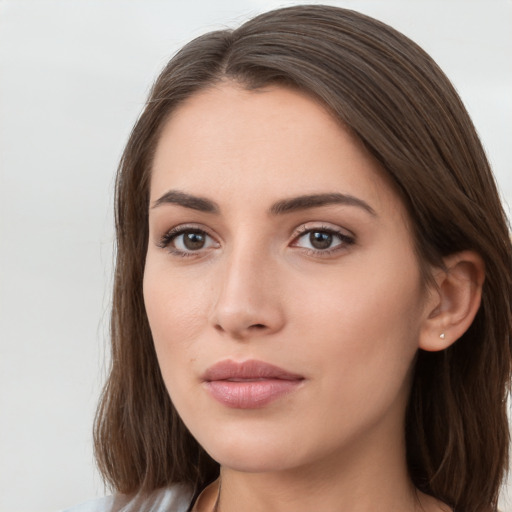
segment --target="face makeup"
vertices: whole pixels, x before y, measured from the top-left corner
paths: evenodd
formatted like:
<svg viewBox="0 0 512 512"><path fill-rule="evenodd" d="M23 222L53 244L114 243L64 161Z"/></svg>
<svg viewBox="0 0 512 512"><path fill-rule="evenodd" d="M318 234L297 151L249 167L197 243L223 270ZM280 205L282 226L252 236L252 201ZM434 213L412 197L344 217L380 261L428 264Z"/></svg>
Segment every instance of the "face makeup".
<svg viewBox="0 0 512 512"><path fill-rule="evenodd" d="M262 407L297 389L303 381L303 377L262 361L250 360L238 363L231 360L224 360L210 367L203 376L205 387L212 396L222 404L228 407L243 409L254 409Z"/></svg>
<svg viewBox="0 0 512 512"><path fill-rule="evenodd" d="M153 161L149 215L149 238L144 277L145 305L162 375L172 401L188 429L209 454L224 467L251 472L294 470L335 457L341 465L352 459L355 444L370 458L393 456L403 450L402 425L409 389L411 372L426 311L424 289L405 210L399 198L374 159L320 104L296 91L278 87L249 92L233 84L222 84L194 95L178 107L164 127Z"/></svg>

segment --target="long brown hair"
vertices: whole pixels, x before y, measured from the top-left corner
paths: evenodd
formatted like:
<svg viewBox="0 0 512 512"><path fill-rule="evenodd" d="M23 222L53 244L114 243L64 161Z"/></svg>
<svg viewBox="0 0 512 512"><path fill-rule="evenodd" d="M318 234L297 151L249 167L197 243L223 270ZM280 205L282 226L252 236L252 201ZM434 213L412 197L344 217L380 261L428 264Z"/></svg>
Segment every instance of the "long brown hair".
<svg viewBox="0 0 512 512"><path fill-rule="evenodd" d="M250 89L284 83L318 99L365 144L393 180L409 212L415 242L422 268L441 265L444 257L461 250L475 250L483 259L487 268L482 303L471 328L453 345L443 352L419 352L405 422L409 474L417 488L464 512L478 512L495 508L500 487L508 462L509 434L506 407L511 365L512 251L507 223L484 151L465 108L447 78L427 54L409 39L381 22L350 10L316 5L285 8L260 15L235 30L211 32L190 42L169 62L154 85L145 108L131 134L118 170L116 196L117 259L111 328L112 340L112 368L98 408L95 427L96 458L105 479L117 492L150 491L174 482L188 483L198 491L218 474L219 468L187 431L169 398L160 373L143 302L142 283L148 236L148 202L152 158L163 124L175 107L199 90L230 79Z"/></svg>

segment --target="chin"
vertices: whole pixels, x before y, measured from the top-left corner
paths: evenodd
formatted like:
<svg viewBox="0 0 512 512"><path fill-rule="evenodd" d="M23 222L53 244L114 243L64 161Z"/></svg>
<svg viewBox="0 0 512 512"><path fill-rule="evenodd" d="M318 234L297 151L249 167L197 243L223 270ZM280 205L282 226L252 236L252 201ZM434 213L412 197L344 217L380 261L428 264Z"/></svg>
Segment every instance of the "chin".
<svg viewBox="0 0 512 512"><path fill-rule="evenodd" d="M240 450L219 450L208 452L212 458L218 462L221 466L235 471L247 473L266 473L286 470L298 465L293 461L285 460L276 453L265 450L253 450L244 448Z"/></svg>
<svg viewBox="0 0 512 512"><path fill-rule="evenodd" d="M222 466L243 472L266 472L283 470L295 465L302 456L298 449L291 446L290 439L287 440L274 431L274 435L264 435L251 429L245 429L241 426L234 433L232 429L212 429L203 436L199 435L194 437L212 458Z"/></svg>
<svg viewBox="0 0 512 512"><path fill-rule="evenodd" d="M208 434L202 438L198 436L198 441L211 457L223 467L241 472L252 473L263 473L285 471L295 469L309 465L333 452L321 442L309 446L295 436L290 432L280 432L276 425L271 431L258 432L252 429L239 426L235 432L231 429L217 429L214 435Z"/></svg>

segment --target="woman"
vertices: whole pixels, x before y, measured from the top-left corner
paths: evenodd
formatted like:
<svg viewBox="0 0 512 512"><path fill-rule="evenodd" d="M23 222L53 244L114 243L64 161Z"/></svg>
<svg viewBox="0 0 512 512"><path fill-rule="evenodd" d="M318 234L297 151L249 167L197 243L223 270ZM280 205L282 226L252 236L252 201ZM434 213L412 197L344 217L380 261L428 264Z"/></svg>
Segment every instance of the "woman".
<svg viewBox="0 0 512 512"><path fill-rule="evenodd" d="M130 137L119 169L116 200L117 256L112 323L113 363L97 415L95 436L98 465L117 497L90 504L91 510L303 511L487 511L494 510L508 459L507 387L510 376L511 274L512 253L507 224L484 152L460 99L436 64L415 44L386 25L355 12L327 6L298 6L262 14L233 31L212 32L190 42L171 60L154 85L147 104Z"/></svg>

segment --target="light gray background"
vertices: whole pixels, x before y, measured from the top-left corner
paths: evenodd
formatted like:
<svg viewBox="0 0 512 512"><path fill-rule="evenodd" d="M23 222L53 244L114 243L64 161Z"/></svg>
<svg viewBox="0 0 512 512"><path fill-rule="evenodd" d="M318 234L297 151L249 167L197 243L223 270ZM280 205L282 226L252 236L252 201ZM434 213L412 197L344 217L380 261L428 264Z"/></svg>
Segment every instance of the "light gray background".
<svg viewBox="0 0 512 512"><path fill-rule="evenodd" d="M103 0L0 0L0 475L0 512L51 511L103 494L103 487L94 467L91 443L91 423L105 368L112 261L112 199L114 171L130 129L142 107L151 82L173 52L190 39L208 30L235 25L264 10L298 2L234 0L211 1ZM504 199L512 205L512 30L512 0L347 0L327 3L352 8L379 18L413 38L435 58L457 87L473 118L495 170ZM512 511L504 501L503 510Z"/></svg>

